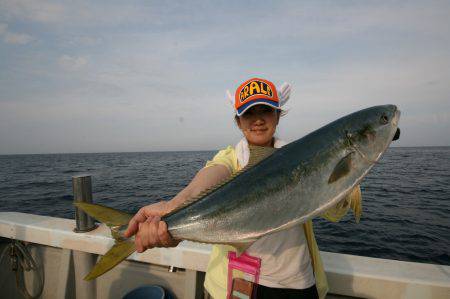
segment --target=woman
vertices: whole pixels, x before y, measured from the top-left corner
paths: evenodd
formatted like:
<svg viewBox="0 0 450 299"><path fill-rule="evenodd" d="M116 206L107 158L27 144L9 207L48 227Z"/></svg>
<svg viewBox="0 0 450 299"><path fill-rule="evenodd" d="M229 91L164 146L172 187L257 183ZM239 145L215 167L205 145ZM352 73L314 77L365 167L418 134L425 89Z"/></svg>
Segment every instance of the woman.
<svg viewBox="0 0 450 299"><path fill-rule="evenodd" d="M272 82L258 78L252 78L241 84L235 92L234 105L236 112L235 121L245 137L234 147L230 146L220 152L199 171L187 187L168 202L161 202L141 208L130 222L126 236L136 235L135 243L138 253L154 247L174 247L180 242L172 238L168 232L166 222L160 221L160 217L169 212L188 199L194 197L204 190L224 180L247 164L249 156L249 145L269 147L281 147L286 143L274 137L282 112L281 105L286 102L290 94L290 86L286 84L278 91ZM260 238L246 250L246 254L261 260L259 281L256 290L257 298L324 298L328 288L312 227L312 221ZM234 247L214 244L205 279L205 288L208 296L215 298L225 298L227 293L228 252L233 251ZM352 195L344 199L336 209L328 212L328 217L335 221L344 215L350 206L359 207L359 187Z"/></svg>

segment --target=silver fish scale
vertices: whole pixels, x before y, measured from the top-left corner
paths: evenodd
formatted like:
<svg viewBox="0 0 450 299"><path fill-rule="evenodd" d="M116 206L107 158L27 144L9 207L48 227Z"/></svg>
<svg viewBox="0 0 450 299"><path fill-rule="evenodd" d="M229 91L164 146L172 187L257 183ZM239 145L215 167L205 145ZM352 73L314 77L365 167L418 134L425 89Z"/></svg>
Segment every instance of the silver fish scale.
<svg viewBox="0 0 450 299"><path fill-rule="evenodd" d="M269 157L208 195L164 219L167 223L171 234L177 238L210 243L238 243L256 239L264 235L302 223L324 212L337 203L358 184L390 144L397 128L399 113L394 105L372 107L356 112L335 121L278 150ZM336 165L351 152L351 168L348 174L332 183L327 182ZM359 133L369 126L375 134L372 141ZM389 120L388 124L381 124L380 119L385 114Z"/></svg>

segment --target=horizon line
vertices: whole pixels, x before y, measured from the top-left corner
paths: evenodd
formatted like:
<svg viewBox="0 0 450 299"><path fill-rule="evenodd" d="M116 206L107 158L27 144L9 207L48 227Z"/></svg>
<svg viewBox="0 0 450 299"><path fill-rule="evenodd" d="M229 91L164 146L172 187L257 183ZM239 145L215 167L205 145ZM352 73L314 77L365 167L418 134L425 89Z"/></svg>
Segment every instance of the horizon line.
<svg viewBox="0 0 450 299"><path fill-rule="evenodd" d="M102 154L125 153L150 153L173 152L206 152L217 151L221 149L206 149L192 150L186 149L184 150L155 150L133 151L110 151L88 152L59 152L37 153L14 153L0 154L0 156L5 156L26 155L53 155L76 154ZM422 145L420 146L390 146L390 148L420 148L424 147L429 148L436 147L450 147L450 145Z"/></svg>

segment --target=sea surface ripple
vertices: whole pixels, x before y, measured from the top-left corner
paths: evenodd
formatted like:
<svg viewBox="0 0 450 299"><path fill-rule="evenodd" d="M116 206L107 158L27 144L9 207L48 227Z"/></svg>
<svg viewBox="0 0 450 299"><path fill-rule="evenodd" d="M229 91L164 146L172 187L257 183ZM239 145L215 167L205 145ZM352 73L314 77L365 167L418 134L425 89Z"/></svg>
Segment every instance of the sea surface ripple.
<svg viewBox="0 0 450 299"><path fill-rule="evenodd" d="M335 252L400 260L450 265L450 147L419 147L417 148L389 148L381 160L371 171L361 184L363 199L363 214L359 224L355 223L352 213L347 214L339 223L332 223L320 218L314 220L316 237L321 250ZM103 204L132 213L137 211L141 206L160 200L168 200L179 192L214 153L210 151L200 152L152 152L130 153L64 154L34 155L0 155L0 211L13 211L68 218L73 218L74 214L71 177L83 173L92 175L94 202Z"/></svg>

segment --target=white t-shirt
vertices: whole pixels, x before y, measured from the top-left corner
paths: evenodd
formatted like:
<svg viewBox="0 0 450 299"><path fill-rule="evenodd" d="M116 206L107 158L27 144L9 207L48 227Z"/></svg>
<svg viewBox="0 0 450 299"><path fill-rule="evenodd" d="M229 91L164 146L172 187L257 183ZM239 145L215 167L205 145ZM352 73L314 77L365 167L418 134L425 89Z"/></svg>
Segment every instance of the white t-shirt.
<svg viewBox="0 0 450 299"><path fill-rule="evenodd" d="M295 225L294 227L264 236L259 239L246 250L247 254L252 256L261 258L261 267L260 271L259 284L269 287L280 288L303 289L308 288L315 284L315 281L308 247L303 228L301 225ZM238 160L240 166L243 167L248 163L249 151L247 142L244 137L235 147ZM286 143L278 139L275 139L274 148L282 147ZM253 280L249 276L248 280Z"/></svg>
<svg viewBox="0 0 450 299"><path fill-rule="evenodd" d="M245 251L249 255L261 258L261 267L260 271L259 284L269 287L280 288L303 289L311 287L315 282L308 247L303 228L301 225L297 225L292 228L264 236L259 239Z"/></svg>

